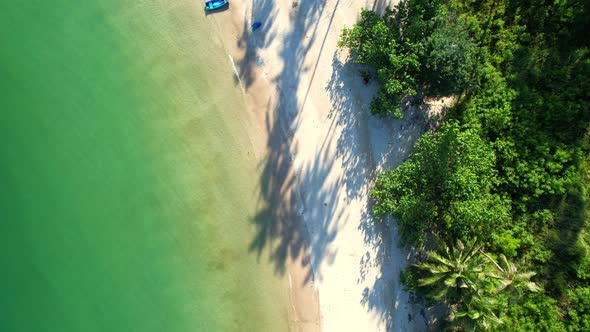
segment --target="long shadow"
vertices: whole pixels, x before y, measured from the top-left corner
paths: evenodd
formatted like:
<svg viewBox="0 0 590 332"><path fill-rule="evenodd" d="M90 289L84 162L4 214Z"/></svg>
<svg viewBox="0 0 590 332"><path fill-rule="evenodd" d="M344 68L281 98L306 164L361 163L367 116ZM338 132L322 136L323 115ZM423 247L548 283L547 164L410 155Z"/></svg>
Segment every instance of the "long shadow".
<svg viewBox="0 0 590 332"><path fill-rule="evenodd" d="M319 63L325 44L330 29L333 22L334 16L341 0L337 0L336 5L335 5L329 20L328 26L324 35L317 58L316 58L314 67L309 84L308 85L301 107L302 110L304 108L310 91ZM316 32L318 26L316 24ZM315 35L315 30L314 33Z"/></svg>
<svg viewBox="0 0 590 332"><path fill-rule="evenodd" d="M326 176L335 163L332 156L322 153L315 158L313 163L301 166L296 174L292 166L293 153L298 149L292 138L300 122L298 111L302 106L296 96L294 88L300 84L301 74L309 70L304 65L305 56L316 39L318 32L317 23L324 10L325 2L315 1L310 3L295 3L290 10L290 31L280 40L274 41L281 43L280 56L283 62L283 69L275 79L279 90L278 104L266 113L266 129L269 134L267 144L268 154L262 164L263 176L260 182L260 204L261 208L252 221L256 228L256 235L250 245L250 250L256 253L259 258L268 254L268 258L274 265L276 274L284 274L289 262L299 262L306 273L305 282L322 276L313 270L325 262L331 263L337 253L330 249L329 245L336 236L338 222L341 218L341 212L336 210L338 182L326 182ZM253 2L252 17L245 25L243 34L237 44L246 51L246 57L239 65L242 83L246 89L254 82L256 69L259 64L257 53L260 49L268 47L277 36L274 21L278 10L272 1L265 0ZM259 21L264 25L253 33L248 25L254 21ZM308 232L304 218L311 218L316 226ZM317 202L321 202L322 209L310 208L312 201L316 207ZM304 190L311 184L319 190Z"/></svg>

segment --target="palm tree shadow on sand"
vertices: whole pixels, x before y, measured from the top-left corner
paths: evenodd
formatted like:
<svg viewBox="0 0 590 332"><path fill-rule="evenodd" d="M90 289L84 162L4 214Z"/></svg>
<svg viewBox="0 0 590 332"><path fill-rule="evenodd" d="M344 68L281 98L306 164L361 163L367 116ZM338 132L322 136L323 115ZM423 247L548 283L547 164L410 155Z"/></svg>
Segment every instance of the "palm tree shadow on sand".
<svg viewBox="0 0 590 332"><path fill-rule="evenodd" d="M246 53L244 59L236 64L243 87L247 91L256 79L258 51L268 48L273 42L281 43L280 57L284 65L275 80L279 88L278 102L274 105L271 100L267 100L265 128L268 133L266 144L267 154L260 166L263 175L259 183L259 210L251 219L256 233L249 246L249 251L256 254L259 259L268 259L274 266L275 274L284 275L289 264L297 263L306 273L305 282L322 278L320 267L333 262L338 253L331 245L344 218L343 211L339 209L337 192L341 187L346 186L346 200L356 199L362 196L367 199L369 187L365 179L373 179L375 163L382 163L382 159L393 158L397 164L408 155L409 149L424 129L416 114L405 120L388 121L387 126L391 127L393 145L385 149L379 160L370 160L370 142L359 140L356 132L366 130L367 121L379 121L368 114L368 110L356 108L349 90L355 89L357 84L362 84L362 78L357 74L355 83L339 74L348 71L358 71L359 67L348 62L342 63L335 59L333 63L333 75L326 89L333 103L330 113L330 121L344 129L336 146L337 156L319 152L313 160L299 168L298 174L293 171L293 152L298 148L293 138L301 122L299 112L305 104L305 98L299 99L293 90L301 84L302 73L312 72L312 81L319 57L311 67L304 64L305 57L317 38L321 38L322 50L326 39L323 31L318 31L319 18L332 20L340 2L336 3L332 12L325 13L325 1L302 2L290 9L290 31L283 36L278 36L275 21L279 10L271 0L258 0L252 2L252 14L244 23L242 34L236 45ZM359 261L360 269L359 281L364 278L368 268L396 269L391 264L392 243L397 241L388 236L392 231L391 227L376 228L369 206L358 222L359 230L365 235L365 242L377 252L377 257L364 257ZM387 330L394 331L393 320L397 290L391 288L392 282L389 278L396 271L391 271L380 277L359 296L363 305L386 322ZM336 181L328 181L327 174L335 165L337 159L343 160L344 176ZM263 22L261 28L253 32L249 25L257 21ZM312 219L314 227L308 231L304 218ZM322 190L306 191L310 183ZM383 297L389 297L391 301L384 301ZM382 6L380 1L375 7Z"/></svg>
<svg viewBox="0 0 590 332"><path fill-rule="evenodd" d="M325 2L316 1L308 3L300 3L290 9L291 31L282 37L280 55L284 63L282 72L276 77L275 82L280 90L276 107L270 107L272 101L268 101L265 126L268 133L267 148L267 155L260 165L263 175L259 183L260 197L259 205L262 209L251 219L256 229L256 234L249 246L250 251L256 253L260 260L265 256L272 262L277 274L285 275L288 264L297 263L305 272L304 283L322 277L312 269L325 263L331 263L337 253L330 249L329 245L336 236L337 222L341 217L341 212L336 211L336 192L338 183L328 184L324 178L333 165L335 158L325 155L317 156L312 164L304 165L298 174L293 173L292 160L292 151L298 149L292 138L300 122L298 112L301 102L289 88L299 86L302 72L308 69L303 66L305 55L317 37L318 18L323 14ZM244 24L242 37L237 41L237 46L245 50L246 57L238 63L241 82L246 90L250 88L255 79L257 52L269 46L277 37L274 21L278 9L272 0L261 0L252 3L252 15ZM314 182L324 189L316 192L306 192L302 183ZM313 219L316 226L312 232L308 232L303 217ZM306 202L322 202L323 209L308 209ZM263 25L254 32L250 27L250 23L260 21Z"/></svg>

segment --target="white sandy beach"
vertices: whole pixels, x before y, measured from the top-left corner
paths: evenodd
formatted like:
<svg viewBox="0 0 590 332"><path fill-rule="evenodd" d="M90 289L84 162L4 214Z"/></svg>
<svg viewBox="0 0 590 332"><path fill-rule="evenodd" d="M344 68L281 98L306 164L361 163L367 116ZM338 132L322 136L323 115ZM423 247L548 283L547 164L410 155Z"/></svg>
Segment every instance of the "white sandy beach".
<svg viewBox="0 0 590 332"><path fill-rule="evenodd" d="M383 120L370 115L368 106L375 89L374 83L365 85L358 74L359 68L346 62L347 52L337 48L337 42L343 27L350 27L356 22L361 8L384 9L387 3L378 1L331 0L327 1L255 0L243 2L233 1L229 10L207 16L221 28L225 45L235 64L251 115L260 132L252 138L259 150L260 168L267 177L261 182L262 201L270 206L271 225L258 225L261 234L268 234L273 259L277 261L277 271L286 265L292 285L293 330L308 331L321 330L328 331L426 331L425 317L420 307L411 303L409 294L401 289L398 279L399 272L406 264L406 256L398 248L394 222L389 221L389 230L376 228L371 220L368 194L376 174L385 167L395 166L405 159L425 126L411 114L402 121ZM261 21L262 27L254 32L249 28L254 21Z"/></svg>

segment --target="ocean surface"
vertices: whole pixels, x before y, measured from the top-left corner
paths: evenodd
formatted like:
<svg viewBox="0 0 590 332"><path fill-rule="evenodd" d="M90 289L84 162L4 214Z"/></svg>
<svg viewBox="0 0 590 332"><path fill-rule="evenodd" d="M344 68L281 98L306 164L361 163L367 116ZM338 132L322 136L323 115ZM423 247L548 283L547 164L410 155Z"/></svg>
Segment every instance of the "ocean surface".
<svg viewBox="0 0 590 332"><path fill-rule="evenodd" d="M255 231L251 221L258 203L258 175L242 93L234 80L231 64L220 40L217 19L204 15L200 1L143 1L111 0L97 1L1 1L0 15L0 331L126 331L285 331L289 324L288 281L274 273L272 266L248 250Z"/></svg>

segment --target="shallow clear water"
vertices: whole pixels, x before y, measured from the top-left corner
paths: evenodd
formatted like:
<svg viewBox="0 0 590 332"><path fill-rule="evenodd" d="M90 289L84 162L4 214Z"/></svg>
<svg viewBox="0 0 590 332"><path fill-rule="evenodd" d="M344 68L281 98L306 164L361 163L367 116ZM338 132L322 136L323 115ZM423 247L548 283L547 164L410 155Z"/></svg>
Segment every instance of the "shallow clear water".
<svg viewBox="0 0 590 332"><path fill-rule="evenodd" d="M0 331L278 331L288 329L288 298L285 280L274 275L272 268L249 253L248 246L255 233L248 221L256 211L256 163L253 159L241 92L233 83L231 66L218 37L215 22L204 17L199 1L100 1L80 2L54 1L0 2L0 133L0 265Z"/></svg>

